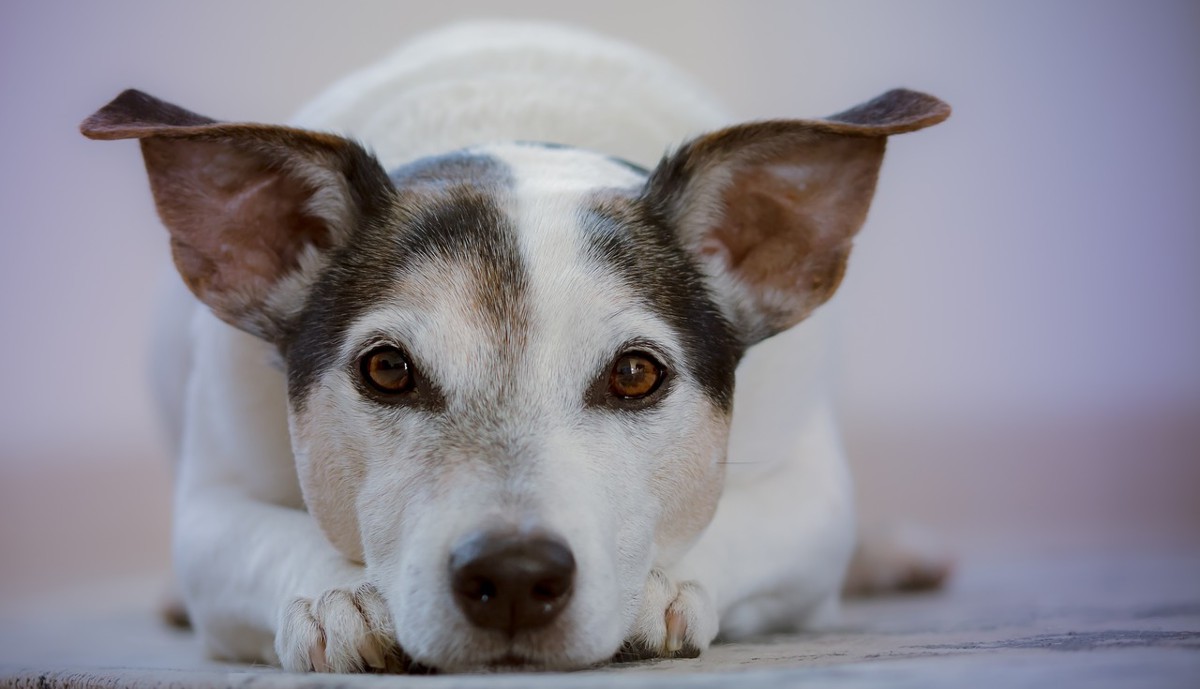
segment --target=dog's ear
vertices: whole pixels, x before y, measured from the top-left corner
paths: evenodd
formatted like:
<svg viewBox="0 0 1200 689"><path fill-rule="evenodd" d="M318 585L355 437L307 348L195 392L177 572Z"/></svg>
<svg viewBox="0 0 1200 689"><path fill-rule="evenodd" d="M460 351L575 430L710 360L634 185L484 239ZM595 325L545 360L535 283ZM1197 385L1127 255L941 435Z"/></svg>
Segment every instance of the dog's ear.
<svg viewBox="0 0 1200 689"><path fill-rule="evenodd" d="M377 160L355 143L341 137L278 126L218 122L130 89L86 119L80 128L91 139L139 139L158 213L169 231L174 262L190 290L223 321L273 342L284 335L288 322L300 306L326 252L344 241L356 223L388 201L391 185Z"/></svg>
<svg viewBox="0 0 1200 689"><path fill-rule="evenodd" d="M696 138L665 158L651 174L643 195L650 208L673 228L711 277L719 296L749 345L800 322L833 294L843 276L853 237L865 220L889 135L917 130L947 119L951 108L933 96L897 89L825 120L761 122L737 126Z"/></svg>

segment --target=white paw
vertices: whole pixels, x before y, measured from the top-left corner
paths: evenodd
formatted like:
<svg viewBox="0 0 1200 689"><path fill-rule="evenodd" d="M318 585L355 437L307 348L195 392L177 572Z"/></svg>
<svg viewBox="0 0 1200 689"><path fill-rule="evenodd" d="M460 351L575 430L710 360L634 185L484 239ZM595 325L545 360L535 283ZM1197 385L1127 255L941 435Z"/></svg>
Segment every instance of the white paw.
<svg viewBox="0 0 1200 689"><path fill-rule="evenodd" d="M391 616L384 599L371 584L363 584L355 589L328 590L316 599L298 598L292 601L284 611L275 642L276 653L284 670L295 672L309 671L346 673L361 672L399 672L404 670L404 657L397 645Z"/></svg>
<svg viewBox="0 0 1200 689"><path fill-rule="evenodd" d="M640 660L651 658L694 658L709 646L717 633L719 621L715 606L704 588L696 581L686 581L677 584L659 570L652 570L645 587L641 606L633 628L616 657L617 661Z"/></svg>

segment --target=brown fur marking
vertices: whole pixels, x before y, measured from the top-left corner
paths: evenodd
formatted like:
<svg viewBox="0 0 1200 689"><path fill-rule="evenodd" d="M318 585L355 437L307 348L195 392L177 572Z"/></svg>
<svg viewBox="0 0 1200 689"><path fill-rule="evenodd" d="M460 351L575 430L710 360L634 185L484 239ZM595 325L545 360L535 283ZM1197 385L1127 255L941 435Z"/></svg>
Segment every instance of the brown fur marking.
<svg viewBox="0 0 1200 689"><path fill-rule="evenodd" d="M353 142L340 137L279 126L222 123L130 89L83 121L80 131L89 138L105 140L139 138L159 215L170 231L173 258L186 284L216 315L232 325L269 340L278 340L283 329L279 314L267 313L265 307L278 283L297 268L306 247L328 249L346 229L331 226L329 217L318 217L309 206L318 193L333 191L333 197L321 197L325 214L338 211L352 217L369 198L391 188L377 162Z"/></svg>
<svg viewBox="0 0 1200 689"><path fill-rule="evenodd" d="M825 120L768 121L735 126L693 140L660 163L648 181L645 198L668 218L696 253L707 260L718 258L743 294L734 297L742 331L748 334L747 345L796 324L833 295L843 277L853 237L865 220L889 135L921 129L946 119L950 107L934 97L908 90L896 90Z"/></svg>

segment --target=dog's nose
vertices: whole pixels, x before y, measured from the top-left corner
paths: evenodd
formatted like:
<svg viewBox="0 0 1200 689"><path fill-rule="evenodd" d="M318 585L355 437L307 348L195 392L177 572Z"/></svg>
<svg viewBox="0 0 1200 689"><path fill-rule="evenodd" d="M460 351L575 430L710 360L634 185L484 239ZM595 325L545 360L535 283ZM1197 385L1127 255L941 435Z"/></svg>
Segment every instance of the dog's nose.
<svg viewBox="0 0 1200 689"><path fill-rule="evenodd" d="M451 585L457 605L476 627L512 632L535 629L547 625L565 608L571 596L575 567L573 553L561 539L548 535L521 535L509 533L483 532L468 537L452 551L450 561Z"/></svg>

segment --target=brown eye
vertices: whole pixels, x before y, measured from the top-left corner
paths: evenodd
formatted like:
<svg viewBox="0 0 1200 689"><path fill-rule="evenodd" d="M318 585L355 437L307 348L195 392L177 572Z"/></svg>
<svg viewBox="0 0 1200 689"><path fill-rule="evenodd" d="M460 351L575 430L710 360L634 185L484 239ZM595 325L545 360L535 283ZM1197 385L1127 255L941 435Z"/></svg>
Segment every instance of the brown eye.
<svg viewBox="0 0 1200 689"><path fill-rule="evenodd" d="M412 391L415 382L411 364L401 350L390 346L382 346L368 352L360 361L360 372L364 381L372 390L383 395L396 395Z"/></svg>
<svg viewBox="0 0 1200 689"><path fill-rule="evenodd" d="M612 394L623 399L636 399L644 397L657 390L665 376L663 366L648 353L634 351L624 353L617 358L610 373L609 390Z"/></svg>

